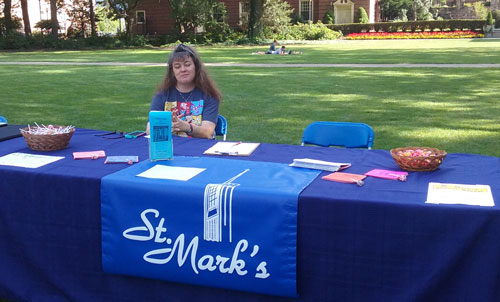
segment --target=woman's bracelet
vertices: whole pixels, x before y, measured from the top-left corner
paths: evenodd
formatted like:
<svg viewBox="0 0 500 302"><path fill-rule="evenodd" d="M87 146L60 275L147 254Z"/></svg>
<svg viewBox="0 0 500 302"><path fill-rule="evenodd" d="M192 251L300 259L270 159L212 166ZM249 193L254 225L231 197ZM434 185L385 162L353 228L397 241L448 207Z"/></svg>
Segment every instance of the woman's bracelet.
<svg viewBox="0 0 500 302"><path fill-rule="evenodd" d="M194 127L192 123L189 123L190 129L187 133L186 131L186 134L191 135L194 133Z"/></svg>

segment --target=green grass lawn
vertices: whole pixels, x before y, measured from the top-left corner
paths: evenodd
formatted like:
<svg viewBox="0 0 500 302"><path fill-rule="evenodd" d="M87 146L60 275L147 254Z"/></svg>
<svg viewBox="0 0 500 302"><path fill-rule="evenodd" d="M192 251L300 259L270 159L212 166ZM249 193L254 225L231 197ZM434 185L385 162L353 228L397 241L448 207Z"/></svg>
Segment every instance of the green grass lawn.
<svg viewBox="0 0 500 302"><path fill-rule="evenodd" d="M299 144L303 129L312 121L321 120L363 122L371 125L375 132L375 149L385 149L413 145L438 147L452 153L461 152L500 156L500 68L353 68L268 68L246 67L210 67L209 70L217 82L224 96L221 112L229 121L228 140L237 140L292 144ZM153 91L164 74L165 67L115 66L72 66L0 65L0 80L2 92L0 96L0 115L6 116L10 123L57 123L97 129L130 131L144 128ZM438 63L449 54L459 63L500 63L500 40L480 42L473 40L419 41L411 41L388 41L388 45L375 41L343 41L338 43L306 46L324 58L325 62L319 62L315 57L299 63L380 63L380 59L393 63ZM57 61L62 60L79 61L160 62L166 60L167 50L143 50L0 53L0 61ZM254 56L247 54L258 47L236 47L228 49L203 47L199 49L206 62L263 62L273 56ZM305 60L308 55L274 58L273 61Z"/></svg>
<svg viewBox="0 0 500 302"><path fill-rule="evenodd" d="M500 63L500 39L450 39L448 40L405 40L345 41L341 40L322 44L298 44L286 45L290 50L303 50L303 55L281 56L259 55L252 55L252 52L267 50L268 46L235 46L197 47L204 61L208 63L281 63L289 64L294 63L335 63L339 64L352 63L457 63ZM60 61L83 62L166 62L170 49L128 49L126 50L75 51L54 51L46 52L42 51L22 52L0 52L0 61Z"/></svg>

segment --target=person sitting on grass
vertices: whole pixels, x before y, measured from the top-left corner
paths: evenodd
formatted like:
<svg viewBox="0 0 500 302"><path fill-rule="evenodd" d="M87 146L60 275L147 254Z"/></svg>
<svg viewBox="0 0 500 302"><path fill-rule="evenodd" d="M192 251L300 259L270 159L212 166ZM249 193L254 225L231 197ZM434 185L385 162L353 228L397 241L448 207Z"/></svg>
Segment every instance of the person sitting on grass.
<svg viewBox="0 0 500 302"><path fill-rule="evenodd" d="M275 40L273 40L273 42L270 47L268 51L267 50L266 54L273 54L276 50L277 41Z"/></svg>

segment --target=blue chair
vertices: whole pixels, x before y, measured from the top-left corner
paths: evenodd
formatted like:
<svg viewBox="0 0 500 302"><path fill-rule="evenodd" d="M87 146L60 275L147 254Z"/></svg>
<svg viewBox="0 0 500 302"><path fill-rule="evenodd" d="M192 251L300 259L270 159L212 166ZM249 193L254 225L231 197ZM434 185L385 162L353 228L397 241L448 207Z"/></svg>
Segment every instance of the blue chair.
<svg viewBox="0 0 500 302"><path fill-rule="evenodd" d="M215 128L215 132L216 136L223 136L223 141L226 141L226 136L228 128L228 124L226 119L224 116L220 115L218 115L218 118L217 123Z"/></svg>
<svg viewBox="0 0 500 302"><path fill-rule="evenodd" d="M6 118L2 116L0 116L0 125L7 125L8 123Z"/></svg>
<svg viewBox="0 0 500 302"><path fill-rule="evenodd" d="M374 141L374 131L369 125L362 123L338 122L318 121L310 124L304 129L302 140L302 147L305 144L311 144L328 147L331 146L341 146L349 148L366 148L371 149Z"/></svg>

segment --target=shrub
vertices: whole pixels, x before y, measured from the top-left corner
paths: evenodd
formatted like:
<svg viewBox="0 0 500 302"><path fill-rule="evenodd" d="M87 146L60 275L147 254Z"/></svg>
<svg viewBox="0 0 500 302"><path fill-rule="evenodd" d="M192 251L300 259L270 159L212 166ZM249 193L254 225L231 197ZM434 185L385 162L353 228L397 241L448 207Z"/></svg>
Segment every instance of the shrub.
<svg viewBox="0 0 500 302"><path fill-rule="evenodd" d="M22 27L22 19L16 16L12 15L11 18L11 30L14 31L20 30ZM4 17L0 17L0 36L5 36L7 33L5 18Z"/></svg>
<svg viewBox="0 0 500 302"><path fill-rule="evenodd" d="M500 9L495 9L497 10L494 10L492 14L494 19L495 19L495 27L500 27Z"/></svg>
<svg viewBox="0 0 500 302"><path fill-rule="evenodd" d="M489 25L493 25L495 22L493 18L493 16L492 11L489 11L487 17L487 19L486 24Z"/></svg>
<svg viewBox="0 0 500 302"><path fill-rule="evenodd" d="M314 24L303 24L301 23L293 25L289 27L289 32L285 35L276 37L277 39L300 40L333 40L337 39L341 37L341 33L333 30L329 28L321 22Z"/></svg>
<svg viewBox="0 0 500 302"><path fill-rule="evenodd" d="M433 31L437 29L442 31L447 30L453 31L458 30L474 30L481 31L486 23L486 20L474 19L449 19L445 20L410 21L406 22L382 22L367 24L354 23L348 24L344 24L328 25L328 27L336 31L340 31L345 35L352 33L358 33L371 31L382 32L404 32L427 31Z"/></svg>
<svg viewBox="0 0 500 302"><path fill-rule="evenodd" d="M488 13L488 9L484 6L484 3L477 1L479 2L474 2L473 5L476 16L479 19L486 19Z"/></svg>
<svg viewBox="0 0 500 302"><path fill-rule="evenodd" d="M331 8L330 7L323 17L322 22L325 24L333 24L335 23L334 14Z"/></svg>
<svg viewBox="0 0 500 302"><path fill-rule="evenodd" d="M3 36L0 36L0 49L21 49L28 48L29 44L29 43L26 38L23 34L17 31L12 31Z"/></svg>
<svg viewBox="0 0 500 302"><path fill-rule="evenodd" d="M363 7L359 7L359 23L364 24L365 24L369 23L369 19L365 9Z"/></svg>
<svg viewBox="0 0 500 302"><path fill-rule="evenodd" d="M52 26L51 24L51 20L41 20L35 24L35 28L41 29L40 30L43 35L44 34L48 34L51 30Z"/></svg>

